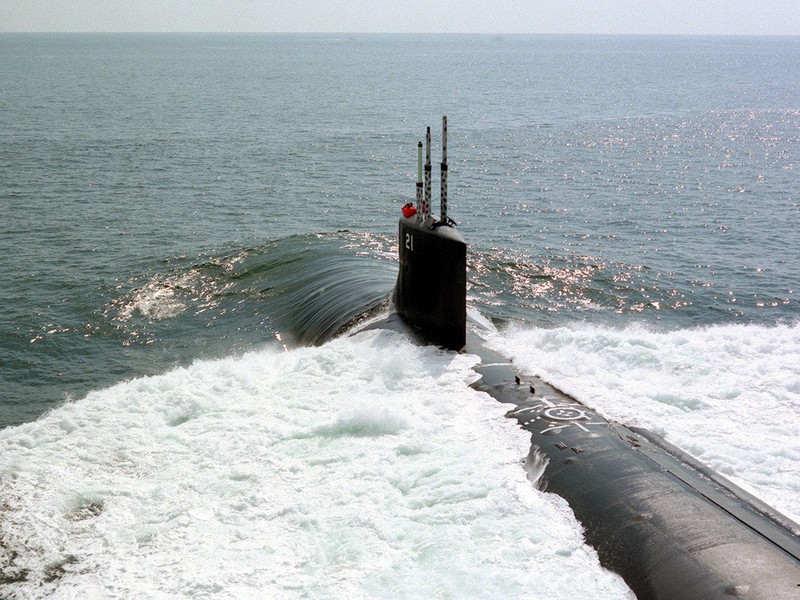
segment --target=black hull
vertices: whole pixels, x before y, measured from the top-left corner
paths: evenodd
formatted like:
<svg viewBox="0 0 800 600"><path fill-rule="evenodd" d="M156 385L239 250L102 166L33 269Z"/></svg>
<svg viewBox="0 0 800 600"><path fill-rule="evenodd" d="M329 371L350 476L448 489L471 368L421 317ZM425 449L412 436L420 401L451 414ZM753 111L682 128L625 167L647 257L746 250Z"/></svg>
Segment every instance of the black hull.
<svg viewBox="0 0 800 600"><path fill-rule="evenodd" d="M522 428L531 433L530 468L538 468L540 489L564 497L583 526L587 542L597 550L602 565L620 574L640 600L702 600L740 598L771 600L800 599L800 527L652 433L609 422L569 396L536 378L520 379L507 360L470 339L467 350L481 356L482 362L476 369L483 377L472 386L511 406L508 416L516 419Z"/></svg>

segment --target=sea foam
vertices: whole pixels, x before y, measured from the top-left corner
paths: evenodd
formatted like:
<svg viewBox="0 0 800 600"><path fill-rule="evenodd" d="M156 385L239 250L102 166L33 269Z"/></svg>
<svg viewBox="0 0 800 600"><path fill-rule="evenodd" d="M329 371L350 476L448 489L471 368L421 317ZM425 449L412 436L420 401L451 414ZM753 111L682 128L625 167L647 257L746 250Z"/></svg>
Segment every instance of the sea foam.
<svg viewBox="0 0 800 600"><path fill-rule="evenodd" d="M0 565L4 574L0 592L5 597L68 597L477 598L633 598L620 578L602 569L566 504L556 496L535 491L520 462L529 451L527 435L502 416L506 408L467 386L475 377L475 357L414 346L398 333L371 331L316 347L288 351L266 349L223 360L201 362L160 375L128 381L59 407L33 423L0 431Z"/></svg>

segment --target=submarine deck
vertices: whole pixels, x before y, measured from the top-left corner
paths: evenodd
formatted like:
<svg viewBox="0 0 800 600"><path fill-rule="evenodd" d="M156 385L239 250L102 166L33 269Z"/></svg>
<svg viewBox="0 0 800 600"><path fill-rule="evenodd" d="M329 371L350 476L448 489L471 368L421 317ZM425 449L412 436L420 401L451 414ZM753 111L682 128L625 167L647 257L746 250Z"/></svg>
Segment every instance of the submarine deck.
<svg viewBox="0 0 800 600"><path fill-rule="evenodd" d="M521 427L531 434L531 451L526 461L543 472L538 483L541 490L555 493L566 499L585 530L586 541L596 549L603 565L621 575L640 600L667 598L689 600L738 597L763 600L800 599L800 526L651 432L607 421L586 406L537 377L521 377L505 357L487 348L477 335L469 334L466 351L478 355L482 362L474 368L482 377L472 386L511 406L507 416L516 419Z"/></svg>

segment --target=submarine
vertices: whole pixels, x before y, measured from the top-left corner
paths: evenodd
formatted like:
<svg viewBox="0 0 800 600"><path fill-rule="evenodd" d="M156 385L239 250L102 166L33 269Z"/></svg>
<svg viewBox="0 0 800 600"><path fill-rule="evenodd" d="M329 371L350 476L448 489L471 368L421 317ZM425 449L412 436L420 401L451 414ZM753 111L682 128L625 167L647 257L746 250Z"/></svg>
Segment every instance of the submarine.
<svg viewBox="0 0 800 600"><path fill-rule="evenodd" d="M486 347L486 331L466 319L467 245L447 211L447 116L442 121L441 202L438 218L431 212L431 127L426 132L424 175L421 140L417 145L416 202L404 204L398 227L399 271L393 296L394 314L373 326L408 331L418 340L453 351L474 354L481 359L475 370L481 376L472 386L510 407L506 415L532 436L530 450L524 464L539 490L564 497L583 528L586 542L596 549L602 566L619 574L640 600L800 600L800 526L651 431L611 421L545 380L517 371L510 360Z"/></svg>

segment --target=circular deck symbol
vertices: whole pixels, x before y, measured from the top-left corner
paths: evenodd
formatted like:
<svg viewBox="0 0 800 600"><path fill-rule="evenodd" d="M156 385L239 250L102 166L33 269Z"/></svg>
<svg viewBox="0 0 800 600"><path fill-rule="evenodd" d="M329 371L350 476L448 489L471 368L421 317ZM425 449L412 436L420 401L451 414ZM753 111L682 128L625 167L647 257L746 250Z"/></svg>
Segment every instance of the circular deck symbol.
<svg viewBox="0 0 800 600"><path fill-rule="evenodd" d="M558 404L546 398L541 398L540 403L535 405L521 407L509 412L506 416L516 417L520 423L525 429L545 435L553 435L565 430L570 430L575 427L585 432L590 433L589 426L604 426L609 424L578 403L568 403ZM538 430L542 425L546 425L544 429Z"/></svg>
<svg viewBox="0 0 800 600"><path fill-rule="evenodd" d="M542 411L542 416L550 420L559 421L572 421L588 419L588 415L582 410L574 406L555 406Z"/></svg>

